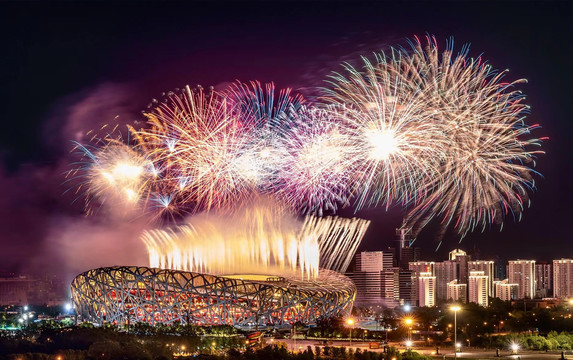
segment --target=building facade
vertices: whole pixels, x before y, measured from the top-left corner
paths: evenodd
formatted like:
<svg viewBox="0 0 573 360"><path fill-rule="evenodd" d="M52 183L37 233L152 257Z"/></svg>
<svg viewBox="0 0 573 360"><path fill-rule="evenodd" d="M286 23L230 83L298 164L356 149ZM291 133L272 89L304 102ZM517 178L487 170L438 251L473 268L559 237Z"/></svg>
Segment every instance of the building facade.
<svg viewBox="0 0 573 360"><path fill-rule="evenodd" d="M476 303L482 306L487 307L489 302L488 303L489 291L489 276L485 275L484 271L470 271L469 274L468 286L469 294L469 302Z"/></svg>
<svg viewBox="0 0 573 360"><path fill-rule="evenodd" d="M435 306L435 291L436 277L430 272L422 272L417 276L418 286L418 306L422 307L427 306Z"/></svg>
<svg viewBox="0 0 573 360"><path fill-rule="evenodd" d="M458 280L457 274L458 274L457 270L458 264L454 261L447 260L449 261L436 262L434 266L436 279L436 298L438 301L443 300L447 300L450 298L448 294L448 284L454 280Z"/></svg>
<svg viewBox="0 0 573 360"><path fill-rule="evenodd" d="M447 284L447 300L466 303L467 301L467 284L459 283L456 278Z"/></svg>
<svg viewBox="0 0 573 360"><path fill-rule="evenodd" d="M536 283L535 274L535 260L522 260L518 259L518 260L509 261L508 266L508 277L509 283L518 284L517 297L518 299L535 298L535 292Z"/></svg>
<svg viewBox="0 0 573 360"><path fill-rule="evenodd" d="M509 301L514 300L518 298L518 289L519 285L515 283L510 283L508 279L503 280L494 282L495 290L495 297L496 297L504 301Z"/></svg>
<svg viewBox="0 0 573 360"><path fill-rule="evenodd" d="M568 298L573 297L573 259L562 259L558 260L553 260L553 296L557 298Z"/></svg>
<svg viewBox="0 0 573 360"><path fill-rule="evenodd" d="M493 284L495 279L495 262L492 260L481 260L479 261L468 261L468 270L471 274L472 271L480 271L484 272L484 275L488 277L488 297L494 297L494 288Z"/></svg>
<svg viewBox="0 0 573 360"><path fill-rule="evenodd" d="M553 273L552 269L553 267L551 262L537 262L535 266L536 280L536 297L540 298L544 298L549 297L553 295L553 286L552 288L553 280Z"/></svg>

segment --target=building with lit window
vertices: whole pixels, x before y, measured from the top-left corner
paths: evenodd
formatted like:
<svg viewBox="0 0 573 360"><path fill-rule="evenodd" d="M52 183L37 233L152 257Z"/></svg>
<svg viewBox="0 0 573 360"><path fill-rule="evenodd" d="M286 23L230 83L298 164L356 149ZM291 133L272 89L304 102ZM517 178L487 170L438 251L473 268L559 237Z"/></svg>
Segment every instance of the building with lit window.
<svg viewBox="0 0 573 360"><path fill-rule="evenodd" d="M459 283L456 278L448 283L447 288L447 300L451 300L457 302L463 302L463 303L467 302L467 284Z"/></svg>
<svg viewBox="0 0 573 360"><path fill-rule="evenodd" d="M557 298L569 298L573 297L573 259L561 259L559 260L553 260L553 296Z"/></svg>
<svg viewBox="0 0 573 360"><path fill-rule="evenodd" d="M536 275L536 297L541 298L545 298L549 297L553 295L552 287L553 281L553 272L552 267L553 267L551 262L536 262L535 269Z"/></svg>
<svg viewBox="0 0 573 360"><path fill-rule="evenodd" d="M448 284L455 280L457 281L457 276L458 272L457 270L458 264L454 261L447 260L442 262L436 262L434 266L436 279L436 300L448 300L450 296L448 292ZM466 297L464 294L464 298Z"/></svg>
<svg viewBox="0 0 573 360"><path fill-rule="evenodd" d="M427 306L435 306L435 291L436 277L430 272L422 272L417 276L418 288L418 306L422 307Z"/></svg>
<svg viewBox="0 0 573 360"><path fill-rule="evenodd" d="M472 271L481 271L485 273L483 274L489 278L487 280L488 284L488 297L494 297L494 288L493 284L495 279L495 262L491 260L487 261L481 260L479 261L468 261L468 270L471 274Z"/></svg>
<svg viewBox="0 0 573 360"><path fill-rule="evenodd" d="M485 275L484 271L470 271L469 276L468 284L469 296L469 302L476 303L482 306L487 307L489 302L488 303L489 289L489 277Z"/></svg>
<svg viewBox="0 0 573 360"><path fill-rule="evenodd" d="M506 279L499 281L494 281L495 293L495 297L496 297L504 301L509 301L514 300L518 298L518 289L519 285L515 283L510 283L508 279Z"/></svg>
<svg viewBox="0 0 573 360"><path fill-rule="evenodd" d="M535 260L514 260L508 262L508 277L509 283L518 284L517 299L534 298L535 296L536 281L535 276Z"/></svg>

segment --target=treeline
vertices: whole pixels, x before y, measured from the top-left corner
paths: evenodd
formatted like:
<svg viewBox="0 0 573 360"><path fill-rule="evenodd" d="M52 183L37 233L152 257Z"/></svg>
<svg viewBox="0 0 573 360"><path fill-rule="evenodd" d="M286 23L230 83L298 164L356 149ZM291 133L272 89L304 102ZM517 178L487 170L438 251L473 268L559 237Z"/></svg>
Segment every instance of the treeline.
<svg viewBox="0 0 573 360"><path fill-rule="evenodd" d="M233 348L216 354L202 353L191 356L178 356L177 358L183 360L195 359L200 360L394 360L431 360L431 358L410 350L401 353L392 348L386 353L348 349L341 347L326 347L322 348L316 347L314 349L309 346L306 350L294 353L287 350L285 346L274 345L256 349L249 348L242 352ZM88 350L61 350L53 354L37 353L12 354L0 358L10 360L78 360L119 359L123 360L172 359L172 355L160 355L154 358L151 353L142 346L131 343L123 343L106 340L106 341L93 343Z"/></svg>
<svg viewBox="0 0 573 360"><path fill-rule="evenodd" d="M554 331L548 333L546 337L532 334L511 334L503 336L483 336L483 346L490 348L497 348L502 349L507 348L512 344L517 344L522 349L547 351L552 350L569 350L573 349L573 335L566 332L559 333Z"/></svg>

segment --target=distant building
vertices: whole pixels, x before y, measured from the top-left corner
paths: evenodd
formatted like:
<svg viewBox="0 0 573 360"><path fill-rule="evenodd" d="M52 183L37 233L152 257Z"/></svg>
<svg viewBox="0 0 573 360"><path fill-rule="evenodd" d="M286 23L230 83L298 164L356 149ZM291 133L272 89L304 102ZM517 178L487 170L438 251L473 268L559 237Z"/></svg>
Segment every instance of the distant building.
<svg viewBox="0 0 573 360"><path fill-rule="evenodd" d="M435 291L436 277L430 272L423 272L417 275L418 285L418 306L422 307L427 306L435 306Z"/></svg>
<svg viewBox="0 0 573 360"><path fill-rule="evenodd" d="M556 298L568 298L573 297L573 259L561 259L559 260L553 260L553 296Z"/></svg>
<svg viewBox="0 0 573 360"><path fill-rule="evenodd" d="M21 275L23 276L15 276L0 278L0 305L14 305L18 306L29 305L47 305L52 306L61 304L65 302L66 293L62 282L55 278L46 277L40 278Z"/></svg>
<svg viewBox="0 0 573 360"><path fill-rule="evenodd" d="M508 266L508 278L510 283L518 284L517 299L534 298L535 294L535 288L536 284L535 277L535 260L521 260L517 260L509 261Z"/></svg>
<svg viewBox="0 0 573 360"><path fill-rule="evenodd" d="M471 258L466 252L460 249L455 249L449 253L449 260L457 263L457 279L462 283L467 283L468 279L468 262Z"/></svg>
<svg viewBox="0 0 573 360"><path fill-rule="evenodd" d="M488 284L488 297L494 297L494 288L493 284L495 279L495 262L491 260L487 261L481 260L479 261L468 261L468 270L471 274L472 271L481 271L485 273L483 274L489 278L487 280ZM470 303L472 301L470 295Z"/></svg>
<svg viewBox="0 0 573 360"><path fill-rule="evenodd" d="M418 281L419 274L428 272L434 275L434 262L422 261L415 262L409 262L409 269L412 273L412 284L416 284ZM418 299L418 287L413 285L412 290L412 299Z"/></svg>
<svg viewBox="0 0 573 360"><path fill-rule="evenodd" d="M548 262L537 262L535 266L536 290L536 297L541 298L546 298L552 296L552 288L553 278L552 263Z"/></svg>
<svg viewBox="0 0 573 360"><path fill-rule="evenodd" d="M398 291L399 273L397 268L393 267L392 254L385 251L367 251L356 254L355 259L355 267L354 272L345 274L352 279L356 287L356 298L355 303L359 305L381 305L391 307L397 306L399 293Z"/></svg>
<svg viewBox="0 0 573 360"><path fill-rule="evenodd" d="M469 302L477 303L482 306L486 307L488 306L489 286L489 276L485 275L484 271L470 271L469 276L468 284L469 296Z"/></svg>
<svg viewBox="0 0 573 360"><path fill-rule="evenodd" d="M458 275L458 270L457 272L458 265L455 261L447 260L449 261L436 262L434 266L436 279L436 298L438 301L443 300L449 300L448 289L448 284L455 280L457 281ZM466 298L466 295L463 296Z"/></svg>
<svg viewBox="0 0 573 360"><path fill-rule="evenodd" d="M516 283L510 283L508 279L500 281L494 281L495 293L495 297L496 297L504 301L509 301L514 300L518 298L518 289L519 285Z"/></svg>
<svg viewBox="0 0 573 360"><path fill-rule="evenodd" d="M356 272L381 272L384 268L384 257L382 251L365 251L359 253L355 255L356 261Z"/></svg>
<svg viewBox="0 0 573 360"><path fill-rule="evenodd" d="M458 283L458 279L454 279L447 284L447 300L452 300L458 302L463 302L463 303L467 302L467 284Z"/></svg>
<svg viewBox="0 0 573 360"><path fill-rule="evenodd" d="M399 296L401 302L408 304L415 304L417 299L416 294L416 278L413 271L409 270L409 263L419 261L421 256L421 249L418 247L413 247L412 245L414 241L411 229L396 229L396 241L399 243L397 249L388 249L395 254L397 267L399 268L398 280Z"/></svg>

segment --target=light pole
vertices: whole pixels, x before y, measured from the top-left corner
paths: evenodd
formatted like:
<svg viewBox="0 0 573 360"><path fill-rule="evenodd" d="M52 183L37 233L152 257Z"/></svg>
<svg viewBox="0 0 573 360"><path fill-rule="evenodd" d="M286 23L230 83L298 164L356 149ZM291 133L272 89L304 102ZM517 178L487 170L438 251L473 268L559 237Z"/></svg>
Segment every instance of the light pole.
<svg viewBox="0 0 573 360"><path fill-rule="evenodd" d="M450 310L454 311L454 348L455 358L457 358L457 312L462 309L461 308L460 306L455 305L450 308Z"/></svg>
<svg viewBox="0 0 573 360"><path fill-rule="evenodd" d="M409 318L409 317L404 320L405 323L408 327L408 341L411 345L411 326L413 322L412 318Z"/></svg>
<svg viewBox="0 0 573 360"><path fill-rule="evenodd" d="M354 323L354 320L352 318L348 318L350 319L347 319L347 325L349 326L350 330L349 346L351 346L352 336L352 327Z"/></svg>

